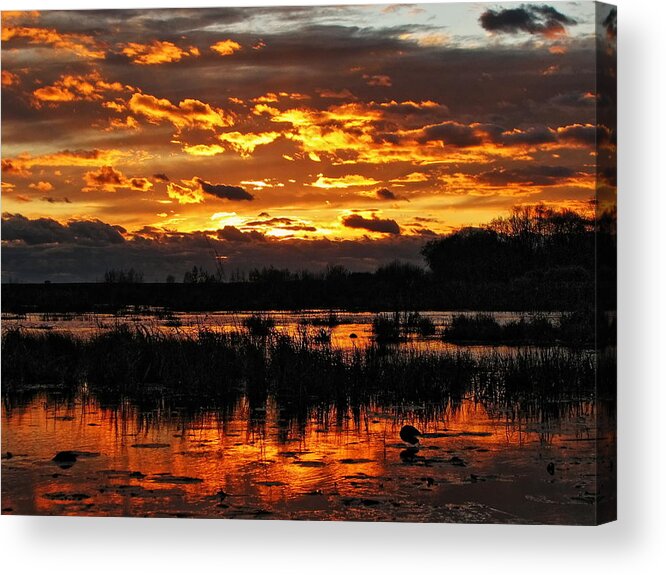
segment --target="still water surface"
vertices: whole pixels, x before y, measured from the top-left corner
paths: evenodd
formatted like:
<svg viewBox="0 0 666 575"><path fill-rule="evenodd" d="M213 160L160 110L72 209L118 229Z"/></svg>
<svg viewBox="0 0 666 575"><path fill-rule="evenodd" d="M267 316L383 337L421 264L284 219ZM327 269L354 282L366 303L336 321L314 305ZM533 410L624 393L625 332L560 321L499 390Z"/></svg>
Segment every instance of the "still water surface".
<svg viewBox="0 0 666 575"><path fill-rule="evenodd" d="M592 402L574 402L529 412L529 417L517 405L506 412L468 398L456 405L369 406L338 413L334 408L317 410L300 422L289 421L269 397L265 408L252 409L244 397L224 414L203 408L194 416L167 408L142 411L129 400L110 408L85 390L66 400L52 393L19 398L4 397L2 409L2 512L13 514L98 515L401 521L563 523L592 524L598 495L595 474L610 469L611 461L603 451L613 437L598 436L599 408ZM225 331L239 330L249 313L173 313L166 317L154 314L3 317L3 328L20 325L28 329L66 331L83 337L123 324L135 324L185 336L201 328ZM373 313L335 312L340 324L329 327L332 345L346 349L371 343ZM423 312L435 323L437 334L427 337L412 335L402 346L413 346L421 350L468 349L476 353L513 353L517 348L490 346L459 346L441 341L441 332L451 321L453 312ZM278 331L294 335L305 323L322 322L330 312L263 313L274 320ZM408 450L398 437L403 424L414 424L427 434L418 451ZM76 462L64 464L52 461L57 451L76 451ZM500 324L521 316L511 313L493 313Z"/></svg>
<svg viewBox="0 0 666 575"><path fill-rule="evenodd" d="M469 399L424 417L424 406L366 409L354 414L321 413L302 424L285 422L269 399L268 409L251 411L244 399L227 415L203 411L196 418L184 420L176 412L141 414L130 403L113 409L103 407L93 398L82 393L75 400L55 401L41 394L16 406L4 401L2 412L2 513L38 514L403 521L566 523L592 524L596 496L595 469L609 464L595 453L595 407L591 404L563 405L558 419L534 421L494 412ZM417 452L406 450L398 436L401 425L414 422L428 435ZM70 450L78 452L75 463L59 464L52 460L57 451Z"/></svg>
<svg viewBox="0 0 666 575"><path fill-rule="evenodd" d="M243 330L243 321L252 316L254 312L209 312L205 313L171 312L166 313L155 309L150 313L96 314L27 314L23 316L3 315L2 323L5 328L20 327L35 330L68 332L83 336L89 335L114 328L120 325L140 325L169 334L191 335L202 329L226 332ZM274 320L276 331L294 336L302 329L307 329L311 332L322 329L329 333L332 346L344 349L365 346L373 342L372 323L377 314L370 312L354 312L318 310L300 312L284 311L259 312L260 316ZM477 311L450 312L426 311L419 314L433 322L436 330L434 334L426 337L412 332L401 345L432 351L460 349L460 345L444 342L441 337L443 330L450 325L454 315L477 315ZM501 324L531 315L523 312L482 312L492 316ZM465 346L465 348L480 352L487 350L511 352L507 346ZM331 326L322 325L332 313L339 323ZM559 316L555 313L539 313L555 322Z"/></svg>

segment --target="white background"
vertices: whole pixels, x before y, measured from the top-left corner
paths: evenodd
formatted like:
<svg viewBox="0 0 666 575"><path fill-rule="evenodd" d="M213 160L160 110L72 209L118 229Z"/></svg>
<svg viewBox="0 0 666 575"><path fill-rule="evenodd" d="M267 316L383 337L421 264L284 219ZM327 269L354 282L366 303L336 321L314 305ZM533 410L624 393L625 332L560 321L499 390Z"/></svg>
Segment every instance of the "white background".
<svg viewBox="0 0 666 575"><path fill-rule="evenodd" d="M666 231L663 171L666 165L664 108L666 100L665 20L663 2L644 0L617 0L619 19L619 231L620 237L619 332L619 522L598 528L296 522L150 519L39 518L4 516L0 518L0 560L5 573L138 573L186 573L204 570L276 573L411 572L518 573L552 574L591 573L666 573L665 498L666 480L663 414L666 407L664 365L666 359L665 274L664 236ZM116 0L35 2L6 0L1 9L192 7L187 1ZM307 0L300 2L197 0L193 6L307 4Z"/></svg>

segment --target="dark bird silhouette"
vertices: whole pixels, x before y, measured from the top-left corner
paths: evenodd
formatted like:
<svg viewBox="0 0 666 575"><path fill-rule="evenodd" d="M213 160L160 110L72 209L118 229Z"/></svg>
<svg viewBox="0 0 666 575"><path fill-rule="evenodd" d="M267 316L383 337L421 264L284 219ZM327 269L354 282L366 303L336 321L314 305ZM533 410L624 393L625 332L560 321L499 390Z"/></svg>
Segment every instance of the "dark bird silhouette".
<svg viewBox="0 0 666 575"><path fill-rule="evenodd" d="M420 431L414 427L410 425L404 425L400 431L400 437L404 442L414 446L419 443L419 437L423 437Z"/></svg>

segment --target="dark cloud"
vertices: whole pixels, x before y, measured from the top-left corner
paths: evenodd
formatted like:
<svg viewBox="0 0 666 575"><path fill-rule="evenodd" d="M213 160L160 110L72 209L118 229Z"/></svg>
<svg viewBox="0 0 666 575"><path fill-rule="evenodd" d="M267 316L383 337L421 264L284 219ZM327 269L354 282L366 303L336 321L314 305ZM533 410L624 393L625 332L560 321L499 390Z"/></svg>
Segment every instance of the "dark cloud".
<svg viewBox="0 0 666 575"><path fill-rule="evenodd" d="M539 145L549 143L557 142L557 134L552 130L544 125L538 127L531 127L525 130L516 130L503 132L497 139L499 142L510 145Z"/></svg>
<svg viewBox="0 0 666 575"><path fill-rule="evenodd" d="M479 21L482 27L487 31L508 33L515 34L521 32L526 32L532 34L540 34L546 36L554 36L566 33L565 25L577 25L575 20L561 13L552 7L544 5L540 6L532 4L527 4L517 8L503 9L498 11L489 9L480 16Z"/></svg>
<svg viewBox="0 0 666 575"><path fill-rule="evenodd" d="M243 232L234 226L225 226L225 227L217 231L218 238L231 242L247 242L266 241L265 236L258 231L254 230L247 232Z"/></svg>
<svg viewBox="0 0 666 575"><path fill-rule="evenodd" d="M159 181L168 182L170 181L168 176L166 174L162 173L156 173L158 174L154 174L153 177L154 179Z"/></svg>
<svg viewBox="0 0 666 575"><path fill-rule="evenodd" d="M429 126L423 129L422 134L416 139L420 143L425 143L431 141L441 141L447 145L458 147L466 147L478 145L482 143L482 138L478 131L470 126L460 123L452 121L448 121L440 124Z"/></svg>
<svg viewBox="0 0 666 575"><path fill-rule="evenodd" d="M417 234L431 238L433 237L437 237L439 235L435 232L427 228L424 228L420 229L414 230Z"/></svg>
<svg viewBox="0 0 666 575"><path fill-rule="evenodd" d="M393 192L386 188L382 188L375 191L375 195L376 195L378 199L385 200L395 200L398 198L397 197Z"/></svg>
<svg viewBox="0 0 666 575"><path fill-rule="evenodd" d="M576 175L576 173L573 169L563 166L536 165L523 168L510 169L504 168L495 168L491 170L483 172L476 177L477 181L493 186L502 186L514 183L529 185L552 185L559 184Z"/></svg>
<svg viewBox="0 0 666 575"><path fill-rule="evenodd" d="M90 186L103 186L107 185L116 186L122 186L124 183L124 178L122 174L111 166L104 166L95 172L87 172L85 176L86 184Z"/></svg>
<svg viewBox="0 0 666 575"><path fill-rule="evenodd" d="M2 221L2 241L21 241L29 245L73 243L95 245L106 245L121 244L126 241L122 234L126 232L125 228L110 225L99 220L71 220L66 224L62 224L50 218L29 219L20 214L3 214Z"/></svg>
<svg viewBox="0 0 666 575"><path fill-rule="evenodd" d="M241 187L222 184L213 184L198 178L197 181L201 187L202 191L210 195L212 195L221 199L226 199L234 201L250 201L254 200L254 196Z"/></svg>
<svg viewBox="0 0 666 575"><path fill-rule="evenodd" d="M125 238L107 242L99 240L100 232L91 228L105 226L110 235L121 230L100 222L88 222L89 226L79 226L77 233L95 237L96 241L77 239L67 225L62 225L49 219L31 220L18 215L6 215L3 222L2 281L39 282L46 280L65 282L100 281L107 269L133 267L143 273L146 281L163 281L168 273L179 278L194 265L212 270L216 265L212 253L216 252L224 258L224 266L227 271L251 269L272 266L293 269L325 270L328 265L343 265L353 271L371 271L396 259L418 265L424 264L419 250L428 238L416 235L401 236L390 233L379 239L368 239L332 241L325 239L306 240L263 237L258 231L243 232L230 226L214 232L168 232L150 225ZM30 234L34 242L29 244L24 239ZM41 237L36 236L41 229Z"/></svg>
<svg viewBox="0 0 666 575"><path fill-rule="evenodd" d="M557 106L572 107L578 107L593 106L596 101L595 95L589 92L569 92L564 94L559 94L550 99L549 103Z"/></svg>
<svg viewBox="0 0 666 575"><path fill-rule="evenodd" d="M42 201L49 203L71 203L70 199L66 197L62 198L58 198L47 196L41 198Z"/></svg>
<svg viewBox="0 0 666 575"><path fill-rule="evenodd" d="M243 224L248 227L269 226L278 226L291 225L297 222L296 220L286 217L277 217L271 218L267 213L263 213L258 216L261 217L267 217L268 219L253 220Z"/></svg>
<svg viewBox="0 0 666 575"><path fill-rule="evenodd" d="M411 101L400 102L393 101L384 103L379 107L387 112L403 115L407 115L430 116L430 115L445 116L449 114L449 110L447 106L442 104L436 104L433 102L422 103Z"/></svg>
<svg viewBox="0 0 666 575"><path fill-rule="evenodd" d="M382 219L375 216L371 218L366 218L358 214L353 214L343 218L342 222L345 227L360 229L364 229L369 231L396 235L400 234L400 228L396 221L391 219Z"/></svg>
<svg viewBox="0 0 666 575"><path fill-rule="evenodd" d="M558 128L557 133L560 142L576 145L592 146L597 145L604 145L612 141L613 135L609 129L605 126L601 125L596 126L591 124L581 125L583 124L575 124Z"/></svg>
<svg viewBox="0 0 666 575"><path fill-rule="evenodd" d="M275 217L273 218L259 220L255 220L245 223L244 226L249 227L264 227L275 228L290 231L303 231L314 232L318 229L313 226L291 218L283 217Z"/></svg>

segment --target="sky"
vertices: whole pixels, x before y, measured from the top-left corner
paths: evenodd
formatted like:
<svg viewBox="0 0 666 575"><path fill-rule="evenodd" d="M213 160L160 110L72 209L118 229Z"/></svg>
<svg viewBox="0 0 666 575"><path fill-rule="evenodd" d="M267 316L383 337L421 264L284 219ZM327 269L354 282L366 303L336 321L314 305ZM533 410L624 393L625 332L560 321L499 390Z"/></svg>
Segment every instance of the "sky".
<svg viewBox="0 0 666 575"><path fill-rule="evenodd" d="M597 144L610 138L596 123L596 29L609 14L591 2L551 4L498 3L15 12L2 12L2 281L97 281L110 267L136 267L151 281L163 281L168 273L179 277L194 264L214 269L216 258L228 271L266 266L319 270L337 264L365 272L396 259L422 264L419 250L425 242L465 226L478 225L508 214L513 206L538 203L589 213L595 193Z"/></svg>

